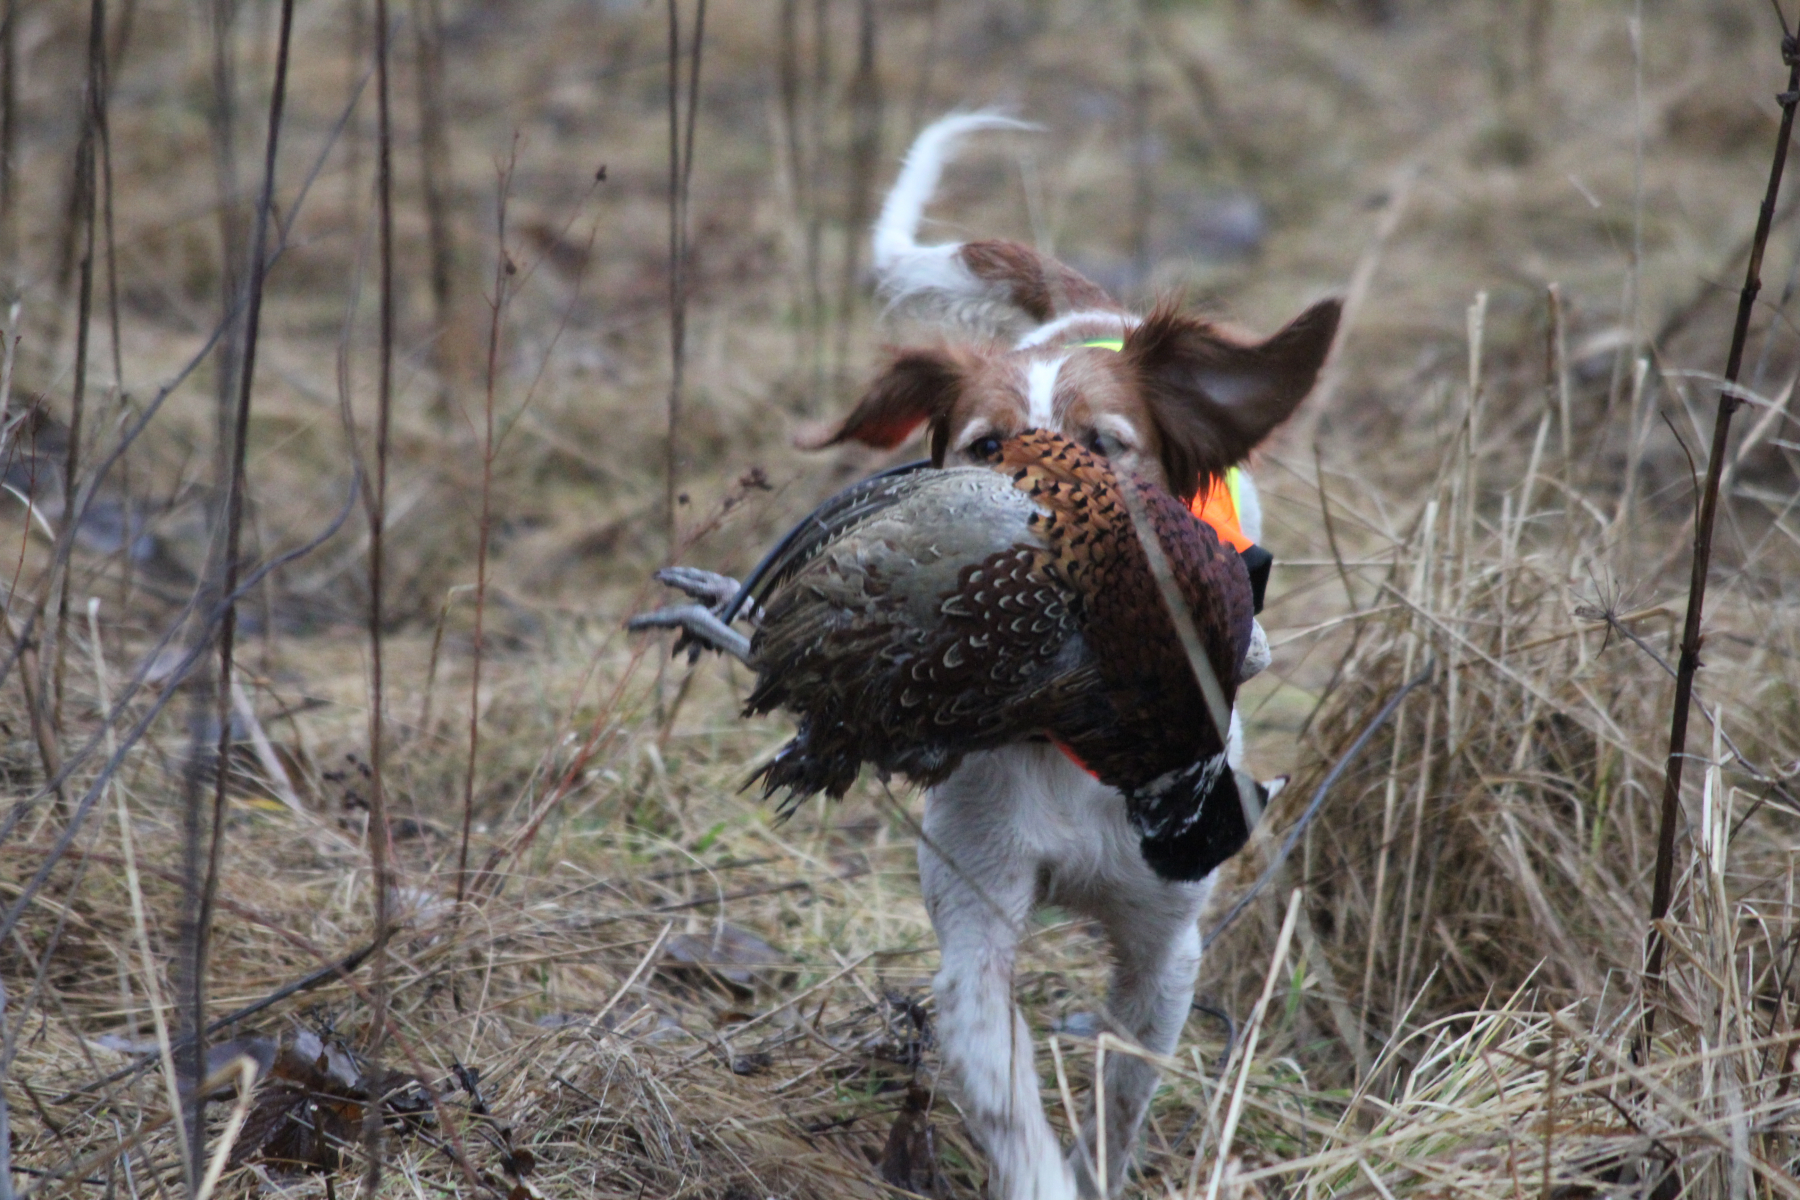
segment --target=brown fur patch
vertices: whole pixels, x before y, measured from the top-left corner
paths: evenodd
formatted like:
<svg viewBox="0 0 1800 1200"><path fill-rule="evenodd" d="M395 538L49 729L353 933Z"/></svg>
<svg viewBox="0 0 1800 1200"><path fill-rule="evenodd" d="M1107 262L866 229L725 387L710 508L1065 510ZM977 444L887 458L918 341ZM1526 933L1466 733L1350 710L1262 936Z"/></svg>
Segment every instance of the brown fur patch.
<svg viewBox="0 0 1800 1200"><path fill-rule="evenodd" d="M1017 242L996 239L969 242L963 245L958 254L971 272L984 281L1005 286L1014 305L1037 322L1045 322L1060 314L1095 309L1119 311L1119 305L1099 286L1062 263Z"/></svg>

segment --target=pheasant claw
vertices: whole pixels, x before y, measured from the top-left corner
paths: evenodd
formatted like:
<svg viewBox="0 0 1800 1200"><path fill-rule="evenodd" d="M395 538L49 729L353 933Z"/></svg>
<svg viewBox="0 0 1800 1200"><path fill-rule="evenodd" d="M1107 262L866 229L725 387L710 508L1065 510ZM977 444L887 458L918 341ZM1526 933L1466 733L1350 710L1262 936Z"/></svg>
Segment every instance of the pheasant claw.
<svg viewBox="0 0 1800 1200"><path fill-rule="evenodd" d="M683 566L670 566L654 572L657 581L677 590L715 610L734 599L741 587L739 581L731 577L698 568Z"/></svg>
<svg viewBox="0 0 1800 1200"><path fill-rule="evenodd" d="M636 615L628 620L626 629L635 632L651 629L680 629L682 633L673 650L678 653L685 648L693 662L702 648L732 655L741 661L749 663L750 639L726 625L708 608L700 604L690 604L670 607Z"/></svg>

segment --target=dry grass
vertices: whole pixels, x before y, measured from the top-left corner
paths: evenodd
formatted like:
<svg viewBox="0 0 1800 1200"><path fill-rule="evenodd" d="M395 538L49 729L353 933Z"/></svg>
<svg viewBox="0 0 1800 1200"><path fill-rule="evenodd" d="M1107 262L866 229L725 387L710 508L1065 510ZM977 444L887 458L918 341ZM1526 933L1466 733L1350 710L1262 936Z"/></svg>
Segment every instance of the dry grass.
<svg viewBox="0 0 1800 1200"><path fill-rule="evenodd" d="M1129 293L1185 287L1194 302L1267 329L1324 290L1352 289L1351 324L1322 394L1258 465L1278 561L1266 622L1276 664L1243 698L1256 765L1296 776L1271 819L1276 835L1401 682L1434 666L1338 781L1280 883L1211 948L1201 1000L1156 1106L1135 1188L1145 1195L1792 1196L1799 1152L1793 1062L1794 857L1800 851L1800 525L1794 423L1764 404L1739 420L1699 690L1666 995L1639 981L1673 657L1687 570L1689 463L1718 367L1781 81L1772 17L1752 4L1667 0L1644 7L1643 102L1633 98L1632 6L1395 0L1385 28L1355 14L1383 6L1270 1L1144 7L1142 77L1130 51L1132 6L877 4L879 88L841 104L857 62L856 6L827 4L829 90L812 93L818 60L810 5L793 22L797 70L777 78L779 12L716 4L699 112L679 516L691 561L741 571L787 520L875 458L804 459L786 447L795 426L842 407L882 342L913 333L838 309L853 165L873 95L891 162L917 121L952 106L1005 100L1054 131L987 147L959 166L938 209L950 228L1040 239ZM786 737L735 712L746 680L729 665L664 664L618 627L660 559L664 399L668 386L663 11L622 5L443 5L455 313L439 328L408 61L399 64L397 217L402 298L389 520L387 794L403 925L386 949L390 1021L381 1066L423 1078L438 1095L390 1128L382 1189L395 1195L892 1196L873 1163L930 1121L944 1195L979 1192L979 1161L944 1090L908 1116L910 1085L931 1087L934 943L918 898L907 810L918 798L869 786L782 825L740 783ZM185 1188L158 1028L178 1037L182 833L192 729L182 696L131 752L2 952L15 1188L152 1196ZM213 1015L240 1007L365 947L371 937L365 572L360 520L244 601L238 658L256 722L242 718L207 990ZM294 227L262 317L245 536L264 557L312 538L344 503L338 356L368 436L374 417L373 102L336 124L365 77L369 18L301 5L278 196ZM123 381L102 320L91 339L83 463L111 444L202 342L218 314L206 21L185 8L139 0L111 101ZM102 498L146 513L148 541L129 571L96 528L75 556L62 728L51 743L65 757L100 731L101 694L117 695L191 592L204 558L215 388L206 367L172 394ZM21 5L17 411L29 394L66 416L74 339L57 258L85 73L87 4ZM496 171L517 133L468 903L457 907ZM1040 1035L1052 1035L1064 1076L1078 1094L1099 1052L1100 942L1054 911L1029 940L1018 996ZM0 898L9 908L65 828L43 776L17 672L0 681L0 765L24 820L0 843ZM305 1032L352 1051L370 1042L371 964L362 961L216 1035L264 1052ZM1746 384L1788 406L1800 352L1786 308L1800 256L1790 217L1770 253ZM339 1170L288 1175L263 1160L263 1108L239 1134L220 1188L340 1195L364 1188L353 1096L339 1096ZM239 17L243 162L258 162L273 9L247 4ZM1 561L15 624L44 594L49 542L11 499ZM1133 280L1132 162L1152 169L1156 268ZM1566 316L1563 384L1547 369L1545 286L1560 282ZM55 425L14 442L14 485L30 461L61 462ZM1229 869L1209 925L1262 868L1261 844ZM1041 1063L1052 1121L1065 1122L1047 1036ZM209 1108L213 1146L229 1131L229 1095ZM1633 1047L1647 999L1658 1012L1648 1047ZM1143 120L1153 143L1135 159L1124 133ZM155 678L127 707L134 719L160 696ZM98 645L78 617L100 597ZM90 760L70 782L77 798L96 776Z"/></svg>

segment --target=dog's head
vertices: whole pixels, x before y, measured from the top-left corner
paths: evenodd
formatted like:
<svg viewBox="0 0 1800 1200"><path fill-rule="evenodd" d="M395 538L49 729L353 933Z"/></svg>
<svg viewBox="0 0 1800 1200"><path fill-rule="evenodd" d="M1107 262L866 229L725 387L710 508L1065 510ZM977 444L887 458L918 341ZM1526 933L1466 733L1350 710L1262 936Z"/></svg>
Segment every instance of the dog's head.
<svg viewBox="0 0 1800 1200"><path fill-rule="evenodd" d="M1080 323L1069 326L1070 339L1013 349L990 346L909 349L897 353L840 426L802 443L814 449L851 440L880 448L896 447L921 425L927 426L931 458L938 465L983 461L990 440L1002 440L1031 428L1050 428L1108 458L1122 472L1150 479L1186 501L1204 483L1239 462L1294 411L1312 388L1331 347L1341 310L1338 300L1317 303L1266 341L1242 340L1166 304L1125 329L1106 345L1083 345Z"/></svg>

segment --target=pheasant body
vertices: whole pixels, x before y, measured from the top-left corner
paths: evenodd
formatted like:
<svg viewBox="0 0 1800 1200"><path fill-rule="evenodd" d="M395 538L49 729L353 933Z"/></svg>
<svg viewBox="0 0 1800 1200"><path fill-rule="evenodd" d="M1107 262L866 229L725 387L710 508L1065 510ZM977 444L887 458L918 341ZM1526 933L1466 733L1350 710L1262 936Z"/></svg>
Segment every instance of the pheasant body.
<svg viewBox="0 0 1800 1200"><path fill-rule="evenodd" d="M943 781L969 753L1046 735L1125 799L1151 865L1168 878L1199 878L1240 847L1248 834L1224 747L1169 617L1120 489L1136 487L1229 704L1251 634L1251 586L1239 556L1173 497L1146 482L1118 480L1106 461L1055 433L1035 429L1002 442L985 466L915 471L865 482L831 499L795 531L746 591L765 607L747 659L758 676L746 713L785 708L798 716L798 734L759 774L767 793L787 790L789 806L818 791L841 797L865 762L928 785Z"/></svg>

